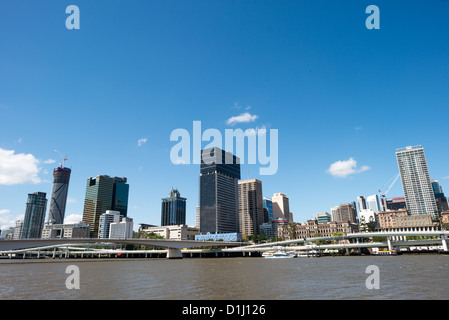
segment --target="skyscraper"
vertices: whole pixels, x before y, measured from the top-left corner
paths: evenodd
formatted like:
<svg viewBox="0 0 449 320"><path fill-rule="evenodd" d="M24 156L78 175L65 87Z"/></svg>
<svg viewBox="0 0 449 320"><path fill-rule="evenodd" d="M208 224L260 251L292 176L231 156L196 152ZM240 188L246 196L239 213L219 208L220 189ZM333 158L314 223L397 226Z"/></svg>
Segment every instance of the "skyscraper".
<svg viewBox="0 0 449 320"><path fill-rule="evenodd" d="M180 197L180 192L176 189L172 188L170 193L168 197L162 199L161 218L161 226L174 225L182 225L186 223L186 198Z"/></svg>
<svg viewBox="0 0 449 320"><path fill-rule="evenodd" d="M267 214L267 218L265 222L269 221L269 220L273 219L273 206L271 198L265 197L263 199L263 206L265 210L266 208Z"/></svg>
<svg viewBox="0 0 449 320"><path fill-rule="evenodd" d="M128 195L127 191L128 187L121 185L126 183L126 178L111 177L106 175L99 175L94 178L87 178L86 193L83 214L83 220L85 223L90 225L90 236L94 238L98 238L99 224L100 216L108 210L112 210L119 211L124 217L127 211ZM116 191L115 196L114 195L114 190ZM119 192L125 190L127 192Z"/></svg>
<svg viewBox="0 0 449 320"><path fill-rule="evenodd" d="M240 159L230 152L223 151L219 148L215 147L201 150L201 158L199 191L200 203L200 231L203 233L234 233L239 231L238 210L238 181L240 178Z"/></svg>
<svg viewBox="0 0 449 320"><path fill-rule="evenodd" d="M346 204L342 204L338 207L335 207L331 208L332 216L332 221L341 222L348 222L357 223L357 219L356 210L353 205L349 203L344 203Z"/></svg>
<svg viewBox="0 0 449 320"><path fill-rule="evenodd" d="M46 193L42 192L34 192L36 193L28 194L28 199L27 199L25 215L23 223L22 230L21 238L25 239L34 238L40 238L44 223L45 216L47 205Z"/></svg>
<svg viewBox="0 0 449 320"><path fill-rule="evenodd" d="M240 181L238 182L239 190L239 232L248 235L259 234L259 226L264 223L264 212L262 190L262 181L254 179Z"/></svg>
<svg viewBox="0 0 449 320"><path fill-rule="evenodd" d="M290 220L289 199L288 198L285 194L281 193L275 193L272 198L273 216L275 218L279 218L284 219L288 221Z"/></svg>
<svg viewBox="0 0 449 320"><path fill-rule="evenodd" d="M396 155L404 193L407 208L411 215L424 214L429 214L433 215L437 210L435 198L430 179L427 165L424 153L424 149L420 146L407 146L409 147L401 148L396 150Z"/></svg>
<svg viewBox="0 0 449 320"><path fill-rule="evenodd" d="M121 212L120 213L123 217L127 217L128 202L129 192L129 184L127 184L127 178L113 177L113 185L112 206L112 210Z"/></svg>
<svg viewBox="0 0 449 320"><path fill-rule="evenodd" d="M71 169L61 166L54 169L53 175L54 179L50 201L50 205L48 217L48 224L63 224L65 213L67 198L70 177L71 173Z"/></svg>

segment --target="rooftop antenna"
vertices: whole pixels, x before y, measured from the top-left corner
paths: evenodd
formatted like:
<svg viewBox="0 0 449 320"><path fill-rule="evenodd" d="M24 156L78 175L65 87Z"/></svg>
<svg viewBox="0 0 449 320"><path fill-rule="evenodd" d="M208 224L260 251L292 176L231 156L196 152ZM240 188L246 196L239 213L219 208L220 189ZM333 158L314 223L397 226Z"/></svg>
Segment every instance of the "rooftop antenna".
<svg viewBox="0 0 449 320"><path fill-rule="evenodd" d="M64 168L65 162L67 159L68 161L67 154L64 158L57 150L54 150L55 152L59 154L59 155L63 160L63 162L61 164L61 168Z"/></svg>

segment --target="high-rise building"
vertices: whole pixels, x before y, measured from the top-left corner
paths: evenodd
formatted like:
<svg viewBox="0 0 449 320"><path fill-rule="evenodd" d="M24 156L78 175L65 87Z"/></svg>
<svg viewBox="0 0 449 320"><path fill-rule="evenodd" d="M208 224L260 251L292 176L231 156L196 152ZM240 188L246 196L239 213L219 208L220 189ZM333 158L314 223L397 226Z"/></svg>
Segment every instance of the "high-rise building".
<svg viewBox="0 0 449 320"><path fill-rule="evenodd" d="M439 212L441 212L449 210L448 202L446 197L445 196L442 188L438 180L431 180L431 182L435 198L438 211Z"/></svg>
<svg viewBox="0 0 449 320"><path fill-rule="evenodd" d="M240 178L240 159L230 152L223 151L219 148L215 147L201 150L201 159L199 191L200 205L200 231L203 233L234 233L239 231L238 210L239 210L238 199L238 181Z"/></svg>
<svg viewBox="0 0 449 320"><path fill-rule="evenodd" d="M120 222L123 217L123 215L121 215L119 211L107 210L106 213L101 214L99 222L99 233L98 238L106 239L109 238L110 230L110 224Z"/></svg>
<svg viewBox="0 0 449 320"><path fill-rule="evenodd" d="M332 215L332 221L339 222L346 222L357 223L357 220L356 211L352 204L348 203L344 203L346 204L342 204L338 207L334 207L331 209Z"/></svg>
<svg viewBox="0 0 449 320"><path fill-rule="evenodd" d="M53 176L54 178L51 196L50 200L50 204L48 218L48 224L63 224L64 220L67 198L70 177L71 173L71 169L61 166L54 169Z"/></svg>
<svg viewBox="0 0 449 320"><path fill-rule="evenodd" d="M321 212L317 214L316 213L316 218L319 224L324 223L332 222L331 221L331 215L329 213L325 212Z"/></svg>
<svg viewBox="0 0 449 320"><path fill-rule="evenodd" d="M121 221L119 222L114 222L110 224L110 229L109 238L112 239L128 239L133 238L133 218L123 217Z"/></svg>
<svg viewBox="0 0 449 320"><path fill-rule="evenodd" d="M379 197L376 193L375 195L368 196L366 199L366 209L370 210L376 213L376 214L383 209L381 206Z"/></svg>
<svg viewBox="0 0 449 320"><path fill-rule="evenodd" d="M386 209L389 210L393 210L406 209L406 206L405 197L394 197L391 199L387 199L386 202Z"/></svg>
<svg viewBox="0 0 449 320"><path fill-rule="evenodd" d="M396 155L404 193L407 208L411 215L422 214L434 214L437 210L435 198L430 179L427 165L424 150L421 146L407 146L409 147L401 148L396 150Z"/></svg>
<svg viewBox="0 0 449 320"><path fill-rule="evenodd" d="M265 222L267 222L273 219L273 206L271 198L265 197L263 199L263 206L267 213L267 219L265 219Z"/></svg>
<svg viewBox="0 0 449 320"><path fill-rule="evenodd" d="M239 189L239 221L240 233L249 235L259 234L259 226L264 223L264 213L262 189L262 181L255 179L239 181L238 183Z"/></svg>
<svg viewBox="0 0 449 320"><path fill-rule="evenodd" d="M127 217L128 202L129 192L129 184L127 184L127 178L113 177L113 185L112 206L112 210L121 212L120 213L123 217Z"/></svg>
<svg viewBox="0 0 449 320"><path fill-rule="evenodd" d="M161 226L176 225L184 225L186 220L186 198L182 198L178 190L172 188L170 192L168 197L162 199L161 218Z"/></svg>
<svg viewBox="0 0 449 320"><path fill-rule="evenodd" d="M106 175L99 175L94 178L89 177L87 180L86 191L83 214L83 221L90 225L90 235L93 239L98 237L99 225L100 216L108 210L119 211L124 217L127 211L128 199L128 188L126 185L126 178L111 177Z"/></svg>
<svg viewBox="0 0 449 320"><path fill-rule="evenodd" d="M290 221L291 216L290 215L289 203L289 199L285 194L281 193L275 193L272 198L273 216L275 218L280 218L285 220Z"/></svg>
<svg viewBox="0 0 449 320"><path fill-rule="evenodd" d="M359 215L362 210L367 209L366 202L366 200L364 196L358 196L357 199L357 204Z"/></svg>
<svg viewBox="0 0 449 320"><path fill-rule="evenodd" d="M22 228L21 239L39 238L41 237L42 229L43 229L45 216L47 205L46 193L42 192L34 192L36 193L28 194L28 199L27 199L25 215Z"/></svg>

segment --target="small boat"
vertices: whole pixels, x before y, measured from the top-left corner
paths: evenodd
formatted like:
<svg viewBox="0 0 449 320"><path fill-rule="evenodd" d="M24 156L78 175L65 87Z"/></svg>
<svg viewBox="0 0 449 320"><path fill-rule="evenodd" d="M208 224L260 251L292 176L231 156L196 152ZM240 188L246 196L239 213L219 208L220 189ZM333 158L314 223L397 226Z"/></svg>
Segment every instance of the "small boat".
<svg viewBox="0 0 449 320"><path fill-rule="evenodd" d="M269 252L265 252L261 255L265 258L294 258L298 256L294 253L287 253L283 251L277 251L275 252L271 251L267 251Z"/></svg>
<svg viewBox="0 0 449 320"><path fill-rule="evenodd" d="M370 254L372 255L377 256L388 256L397 255L397 251L394 249L392 250L384 250L374 251Z"/></svg>

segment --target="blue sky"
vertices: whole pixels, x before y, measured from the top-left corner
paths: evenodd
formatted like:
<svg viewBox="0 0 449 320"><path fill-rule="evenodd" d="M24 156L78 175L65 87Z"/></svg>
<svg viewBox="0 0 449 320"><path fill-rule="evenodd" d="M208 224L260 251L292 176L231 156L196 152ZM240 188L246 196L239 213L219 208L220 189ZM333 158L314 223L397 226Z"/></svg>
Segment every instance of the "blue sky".
<svg viewBox="0 0 449 320"><path fill-rule="evenodd" d="M386 189L398 171L394 149L411 145L423 145L432 178L440 180L445 192L449 192L448 150L447 146L449 103L449 18L449 1L265 1L142 1L26 1L0 2L0 225L3 229L24 214L27 194L38 191L51 193L52 169L62 161L54 149L69 157L66 164L72 171L66 216L82 215L86 178L100 174L127 177L130 185L129 215L137 223L159 224L161 200L175 186L187 200L187 224L195 224L195 207L198 203L199 165L174 165L170 160L170 149L177 143L170 141L170 132L180 127L192 132L193 121L201 121L203 129L252 128L277 129L279 134L279 166L276 175L258 176L259 165L242 166L242 177L262 179L264 196L283 191L288 196L295 221L302 222L333 206L352 201L359 195L370 195ZM365 8L373 3L380 8L380 30L367 30ZM80 30L67 30L65 7L76 4L80 10ZM248 112L255 121L227 125L226 120ZM345 177L335 177L328 170L336 161L341 161ZM387 196L403 196L399 180ZM356 162L356 167L350 167L350 158Z"/></svg>

